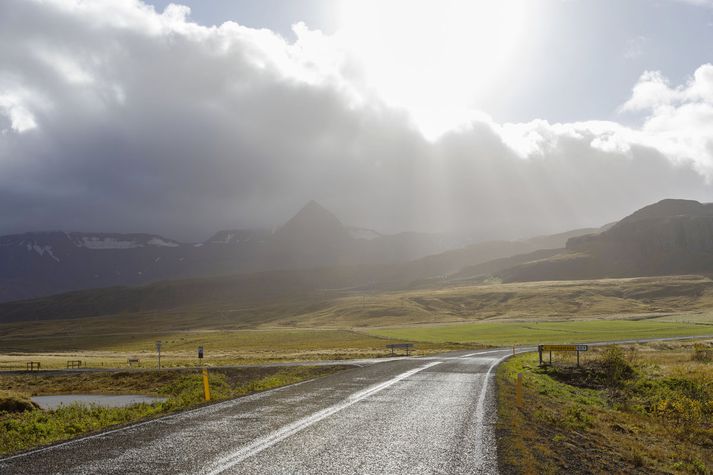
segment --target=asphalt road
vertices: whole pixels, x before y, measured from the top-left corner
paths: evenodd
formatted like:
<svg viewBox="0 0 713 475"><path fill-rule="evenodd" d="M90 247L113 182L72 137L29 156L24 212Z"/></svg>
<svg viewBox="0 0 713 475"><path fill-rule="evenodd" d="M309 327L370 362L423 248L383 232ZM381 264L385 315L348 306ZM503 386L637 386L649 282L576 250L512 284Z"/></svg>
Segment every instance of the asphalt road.
<svg viewBox="0 0 713 475"><path fill-rule="evenodd" d="M428 358L409 358L369 364L315 380L228 401L0 460L0 474L209 474L392 473L437 473L448 474L497 473L496 446L493 426L496 420L493 368L512 350L493 350L476 352L463 352Z"/></svg>

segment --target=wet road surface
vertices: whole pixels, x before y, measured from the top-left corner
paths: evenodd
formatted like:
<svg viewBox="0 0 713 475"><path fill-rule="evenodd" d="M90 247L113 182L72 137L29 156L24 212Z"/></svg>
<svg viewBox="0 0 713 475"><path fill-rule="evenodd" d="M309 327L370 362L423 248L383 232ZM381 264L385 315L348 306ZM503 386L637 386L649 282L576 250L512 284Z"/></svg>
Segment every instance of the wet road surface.
<svg viewBox="0 0 713 475"><path fill-rule="evenodd" d="M513 350L452 353L438 357L398 359L350 369L327 377L228 401L0 460L0 474L174 474L337 473L341 474L406 473L496 473L494 369L497 363Z"/></svg>

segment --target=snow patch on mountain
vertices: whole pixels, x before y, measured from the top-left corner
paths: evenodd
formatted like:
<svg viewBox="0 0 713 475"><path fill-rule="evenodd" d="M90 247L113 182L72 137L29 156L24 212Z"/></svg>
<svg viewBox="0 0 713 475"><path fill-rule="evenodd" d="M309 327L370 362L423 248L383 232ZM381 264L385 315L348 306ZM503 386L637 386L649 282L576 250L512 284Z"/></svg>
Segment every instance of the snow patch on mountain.
<svg viewBox="0 0 713 475"><path fill-rule="evenodd" d="M226 234L219 233L220 237L221 238L215 238L209 242L212 242L210 243L223 244L228 244L234 240L235 234L233 233L224 233Z"/></svg>
<svg viewBox="0 0 713 475"><path fill-rule="evenodd" d="M128 249L140 247L144 247L142 243L132 240L123 240L112 237L89 237L85 236L77 243L79 247L85 247L89 249L96 249L100 250L109 249Z"/></svg>
<svg viewBox="0 0 713 475"><path fill-rule="evenodd" d="M36 244L32 244L28 243L26 246L28 251L33 251L42 256L46 254L51 258L57 262L60 262L60 259L54 254L51 246L40 246Z"/></svg>
<svg viewBox="0 0 713 475"><path fill-rule="evenodd" d="M375 231L370 229L349 227L347 229L350 236L354 239L358 239L371 240L376 239L383 236L381 234Z"/></svg>
<svg viewBox="0 0 713 475"><path fill-rule="evenodd" d="M178 243L166 240L158 237L153 237L155 238L150 239L147 244L151 246L164 247L178 247L179 245Z"/></svg>

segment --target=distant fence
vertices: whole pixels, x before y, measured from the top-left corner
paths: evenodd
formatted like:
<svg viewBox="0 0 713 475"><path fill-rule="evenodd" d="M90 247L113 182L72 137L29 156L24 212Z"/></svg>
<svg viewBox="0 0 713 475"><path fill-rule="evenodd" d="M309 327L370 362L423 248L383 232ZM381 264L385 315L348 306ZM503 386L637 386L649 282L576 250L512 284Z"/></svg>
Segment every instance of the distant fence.
<svg viewBox="0 0 713 475"><path fill-rule="evenodd" d="M82 366L82 361L80 360L68 360L66 364L66 367L69 368L81 368Z"/></svg>
<svg viewBox="0 0 713 475"><path fill-rule="evenodd" d="M410 343L402 343L400 344L390 344L386 345L386 348L391 349L391 353L392 357L395 353L395 349L404 349L406 352L406 356L409 356L410 352L414 345Z"/></svg>
<svg viewBox="0 0 713 475"><path fill-rule="evenodd" d="M40 362L36 362L32 361L27 363L26 365L27 371L39 371L40 369Z"/></svg>

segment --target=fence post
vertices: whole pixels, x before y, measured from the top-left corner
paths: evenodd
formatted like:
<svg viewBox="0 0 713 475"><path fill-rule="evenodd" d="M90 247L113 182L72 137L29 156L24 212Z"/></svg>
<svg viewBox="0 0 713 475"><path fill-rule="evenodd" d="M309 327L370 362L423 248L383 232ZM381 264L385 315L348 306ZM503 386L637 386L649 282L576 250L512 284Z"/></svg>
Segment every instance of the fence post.
<svg viewBox="0 0 713 475"><path fill-rule="evenodd" d="M205 401L210 401L211 397L210 394L210 390L208 378L208 372L207 368L203 368L202 371L202 376L204 392Z"/></svg>

